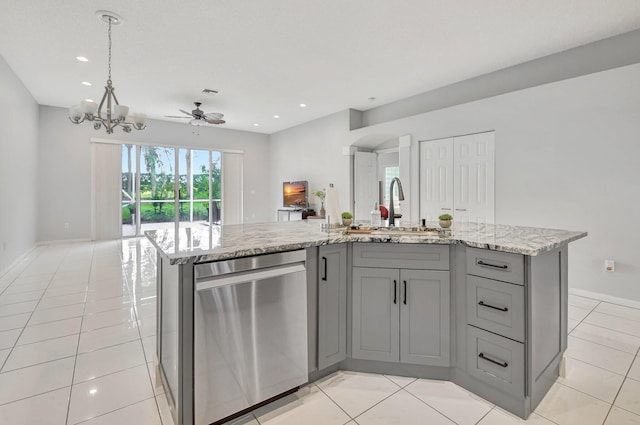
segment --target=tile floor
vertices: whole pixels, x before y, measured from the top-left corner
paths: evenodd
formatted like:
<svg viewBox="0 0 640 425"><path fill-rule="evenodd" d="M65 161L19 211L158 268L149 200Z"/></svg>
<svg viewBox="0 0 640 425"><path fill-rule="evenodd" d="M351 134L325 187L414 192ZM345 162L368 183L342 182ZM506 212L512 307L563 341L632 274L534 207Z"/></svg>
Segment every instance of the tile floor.
<svg viewBox="0 0 640 425"><path fill-rule="evenodd" d="M120 241L45 245L37 248L0 279L0 425L52 424L172 425L162 388L155 386L153 358L155 343L155 251L144 239ZM564 425L640 425L640 310L571 295L569 302L569 347L567 351L566 377L560 378L526 423L541 425L557 424ZM368 425L455 424L504 425L525 423L488 402L449 382L370 374L339 372L233 422L248 425Z"/></svg>

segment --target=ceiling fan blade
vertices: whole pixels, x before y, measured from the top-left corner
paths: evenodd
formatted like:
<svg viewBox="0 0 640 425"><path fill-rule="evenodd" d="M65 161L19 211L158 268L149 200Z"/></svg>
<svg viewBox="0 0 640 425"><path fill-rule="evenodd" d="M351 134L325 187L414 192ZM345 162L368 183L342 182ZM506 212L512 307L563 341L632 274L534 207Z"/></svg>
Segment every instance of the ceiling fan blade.
<svg viewBox="0 0 640 425"><path fill-rule="evenodd" d="M185 116L173 116L165 115L165 117L172 118L186 118L191 119L191 117Z"/></svg>
<svg viewBox="0 0 640 425"><path fill-rule="evenodd" d="M217 119L206 119L206 122L210 124L225 124L226 122L225 120Z"/></svg>
<svg viewBox="0 0 640 425"><path fill-rule="evenodd" d="M205 119L210 120L221 120L224 115L221 113L216 112L212 113L207 113L204 115Z"/></svg>
<svg viewBox="0 0 640 425"><path fill-rule="evenodd" d="M182 109L179 109L179 111L190 116L191 117L196 117L193 114Z"/></svg>

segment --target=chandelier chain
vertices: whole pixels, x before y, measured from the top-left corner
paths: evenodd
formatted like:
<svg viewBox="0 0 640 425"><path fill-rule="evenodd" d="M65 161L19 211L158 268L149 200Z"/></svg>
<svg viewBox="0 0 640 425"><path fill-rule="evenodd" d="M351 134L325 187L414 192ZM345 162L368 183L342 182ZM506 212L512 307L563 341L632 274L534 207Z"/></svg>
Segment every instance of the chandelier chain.
<svg viewBox="0 0 640 425"><path fill-rule="evenodd" d="M112 40L111 32L112 24L112 17L109 17L108 20L108 83L111 84L111 60Z"/></svg>

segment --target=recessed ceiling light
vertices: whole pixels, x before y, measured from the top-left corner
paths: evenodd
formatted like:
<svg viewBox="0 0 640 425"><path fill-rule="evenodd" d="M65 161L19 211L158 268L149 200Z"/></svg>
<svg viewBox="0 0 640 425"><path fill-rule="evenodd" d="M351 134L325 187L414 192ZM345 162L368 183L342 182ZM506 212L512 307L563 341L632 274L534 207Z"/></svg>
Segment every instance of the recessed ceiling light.
<svg viewBox="0 0 640 425"><path fill-rule="evenodd" d="M254 123L253 126L257 126L256 127L260 125L259 123Z"/></svg>
<svg viewBox="0 0 640 425"><path fill-rule="evenodd" d="M82 56L80 56L76 57L77 60L83 62L88 62L88 59L87 58Z"/></svg>
<svg viewBox="0 0 640 425"><path fill-rule="evenodd" d="M85 101L90 102L94 102L94 100L89 98L88 98L86 99L85 100Z"/></svg>
<svg viewBox="0 0 640 425"><path fill-rule="evenodd" d="M273 115L273 118L277 118L276 119L281 117L278 115Z"/></svg>
<svg viewBox="0 0 640 425"><path fill-rule="evenodd" d="M307 106L305 103L301 103L300 105L299 103L299 107L303 108Z"/></svg>
<svg viewBox="0 0 640 425"><path fill-rule="evenodd" d="M92 86L92 83L86 81L82 81L81 84L87 86Z"/></svg>

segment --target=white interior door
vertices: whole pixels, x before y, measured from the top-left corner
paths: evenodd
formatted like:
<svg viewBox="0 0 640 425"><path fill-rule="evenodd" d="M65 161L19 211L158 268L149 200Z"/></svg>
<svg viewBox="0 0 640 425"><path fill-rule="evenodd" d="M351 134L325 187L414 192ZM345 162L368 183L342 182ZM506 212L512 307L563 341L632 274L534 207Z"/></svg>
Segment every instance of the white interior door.
<svg viewBox="0 0 640 425"><path fill-rule="evenodd" d="M446 213L453 214L454 202L454 198L453 194L454 190L453 175L454 166L453 143L453 138L445 138L436 140L420 142L420 216L428 221L435 221L439 215Z"/></svg>
<svg viewBox="0 0 640 425"><path fill-rule="evenodd" d="M495 132L487 132L457 137L453 137L454 159L454 210L453 214L455 222L465 222L463 221L494 223L495 217L494 157L495 145Z"/></svg>
<svg viewBox="0 0 640 425"><path fill-rule="evenodd" d="M354 216L355 220L369 220L372 207L378 200L377 158L377 154L373 152L358 152L354 153Z"/></svg>

